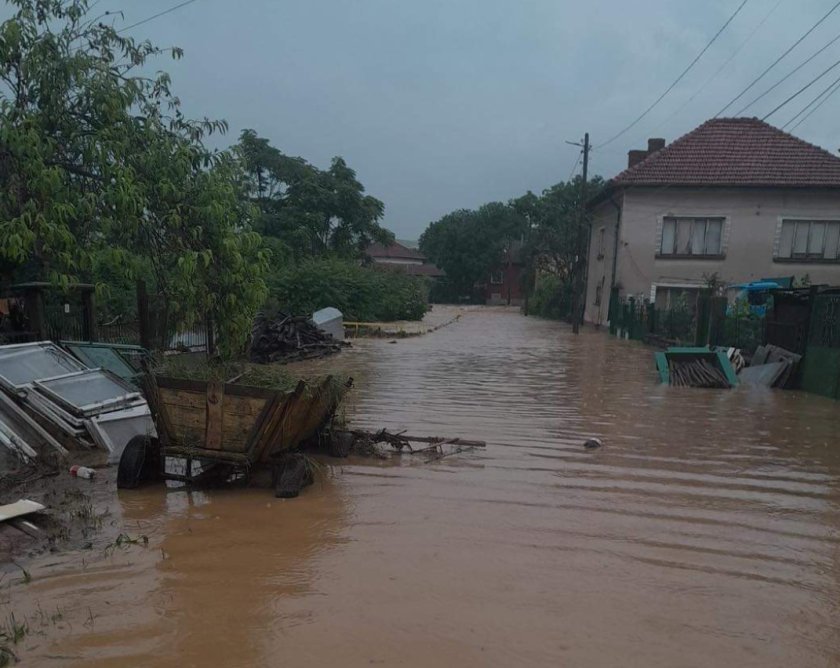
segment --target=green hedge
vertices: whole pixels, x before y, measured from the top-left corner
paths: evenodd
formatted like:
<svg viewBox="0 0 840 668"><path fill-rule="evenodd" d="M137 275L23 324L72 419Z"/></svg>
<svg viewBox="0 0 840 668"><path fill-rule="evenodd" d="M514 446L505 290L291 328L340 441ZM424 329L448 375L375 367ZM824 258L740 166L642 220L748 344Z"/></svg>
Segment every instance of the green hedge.
<svg viewBox="0 0 840 668"><path fill-rule="evenodd" d="M533 315L551 319L563 319L569 315L571 308L571 288L557 276L550 274L546 274L539 277L536 287L530 297L528 309L529 315Z"/></svg>
<svg viewBox="0 0 840 668"><path fill-rule="evenodd" d="M389 270L373 267L364 267L355 262L341 259L311 259L276 270L269 281L270 297L268 307L297 314L309 314L324 307L336 307L343 313L345 320L367 322L421 319L428 309L428 287L425 279L411 276L397 270Z"/></svg>

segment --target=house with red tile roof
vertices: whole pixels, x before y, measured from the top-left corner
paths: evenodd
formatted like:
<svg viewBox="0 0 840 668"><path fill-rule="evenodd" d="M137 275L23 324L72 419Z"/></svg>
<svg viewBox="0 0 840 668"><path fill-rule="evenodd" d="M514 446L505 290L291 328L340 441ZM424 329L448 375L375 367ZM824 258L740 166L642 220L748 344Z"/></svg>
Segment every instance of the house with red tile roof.
<svg viewBox="0 0 840 668"><path fill-rule="evenodd" d="M693 297L715 273L722 283L731 284L782 276L808 277L811 283L840 284L840 158L755 118L715 118L667 145L664 139L649 139L647 150L631 150L628 155L628 168L606 183L606 187L590 201L591 219L587 276L585 319L595 324L607 323L610 290L615 287L621 296L649 300L666 309L681 297Z"/></svg>
<svg viewBox="0 0 840 668"><path fill-rule="evenodd" d="M402 271L410 275L423 276L434 278L442 276L446 273L429 261L425 255L418 250L400 242L395 241L388 245L377 243L370 244L365 251L366 257L375 265L380 268Z"/></svg>

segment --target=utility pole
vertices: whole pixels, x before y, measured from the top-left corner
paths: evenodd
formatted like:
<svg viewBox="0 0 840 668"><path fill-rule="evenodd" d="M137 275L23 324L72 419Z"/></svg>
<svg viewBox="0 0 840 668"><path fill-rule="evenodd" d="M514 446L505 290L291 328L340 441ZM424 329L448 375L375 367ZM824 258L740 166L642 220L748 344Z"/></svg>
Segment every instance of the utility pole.
<svg viewBox="0 0 840 668"><path fill-rule="evenodd" d="M566 142L570 144L582 147L583 158L581 191L577 217L576 229L574 237L575 243L575 250L572 281L573 288L572 299L572 325L574 334L578 334L583 315L582 300L585 307L585 296L583 292L586 286L582 276L587 269L588 259L584 249L588 247L588 243L583 243L584 222L586 218L586 200L590 146L589 139L589 133L586 132L582 143Z"/></svg>

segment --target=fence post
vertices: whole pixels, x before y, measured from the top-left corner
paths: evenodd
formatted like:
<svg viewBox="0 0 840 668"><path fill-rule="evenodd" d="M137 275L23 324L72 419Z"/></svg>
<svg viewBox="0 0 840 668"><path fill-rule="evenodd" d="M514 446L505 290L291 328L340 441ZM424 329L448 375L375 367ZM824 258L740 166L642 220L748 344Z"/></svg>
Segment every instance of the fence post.
<svg viewBox="0 0 840 668"><path fill-rule="evenodd" d="M655 303L651 302L647 304L648 320L648 333L654 335L656 334L656 312Z"/></svg>
<svg viewBox="0 0 840 668"><path fill-rule="evenodd" d="M619 307L619 293L618 288L613 287L610 291L610 296L608 312L609 332L612 335L616 335L618 327Z"/></svg>
<svg viewBox="0 0 840 668"><path fill-rule="evenodd" d="M637 314L636 309L635 297L630 297L628 301L629 307L629 320L627 324L627 334L626 338L631 339L635 338Z"/></svg>
<svg viewBox="0 0 840 668"><path fill-rule="evenodd" d="M138 279L136 285L137 305L138 328L141 347L147 350L151 350L151 337L149 317L149 304L145 281Z"/></svg>
<svg viewBox="0 0 840 668"><path fill-rule="evenodd" d="M695 346L700 347L708 345L709 341L710 309L711 291L707 289L701 289L697 301L695 341Z"/></svg>
<svg viewBox="0 0 840 668"><path fill-rule="evenodd" d="M206 319L206 351L207 357L213 357L216 352L214 329L213 320L208 316Z"/></svg>
<svg viewBox="0 0 840 668"><path fill-rule="evenodd" d="M82 331L83 337L86 341L91 342L97 338L96 323L95 288L82 288Z"/></svg>
<svg viewBox="0 0 840 668"><path fill-rule="evenodd" d="M24 291L24 306L25 312L29 320L30 328L35 334L37 340L47 340L49 337L47 331L43 295L42 290L40 286L28 286Z"/></svg>

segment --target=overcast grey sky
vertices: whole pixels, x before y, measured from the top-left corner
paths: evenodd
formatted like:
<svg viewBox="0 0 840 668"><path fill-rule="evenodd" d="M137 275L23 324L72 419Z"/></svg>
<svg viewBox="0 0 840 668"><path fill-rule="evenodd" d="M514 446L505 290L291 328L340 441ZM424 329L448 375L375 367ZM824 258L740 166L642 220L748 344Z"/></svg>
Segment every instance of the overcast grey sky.
<svg viewBox="0 0 840 668"><path fill-rule="evenodd" d="M281 149L325 168L333 155L343 155L371 193L386 202L385 224L401 238L417 238L427 224L449 211L540 190L569 176L578 152L564 140L578 140L588 129L595 145L621 129L658 97L716 32L742 0L281 0L200 0L133 30L132 34L186 49L183 61L159 63L171 73L187 113L227 119L232 129L225 141L233 142L241 129L251 127ZM833 6L836 0L751 0L681 84L638 126L610 145L593 153L591 173L611 176L623 167L627 149L643 146L648 136L661 136L670 141L708 119ZM759 93L840 32L840 8L751 92ZM840 57L840 41L745 114L762 116ZM840 93L796 130L797 135L836 152ZM177 4L177 0L101 0L95 9L124 9L126 25ZM768 120L780 126L840 73L840 68ZM674 115L777 5L772 15L725 70L679 113Z"/></svg>

